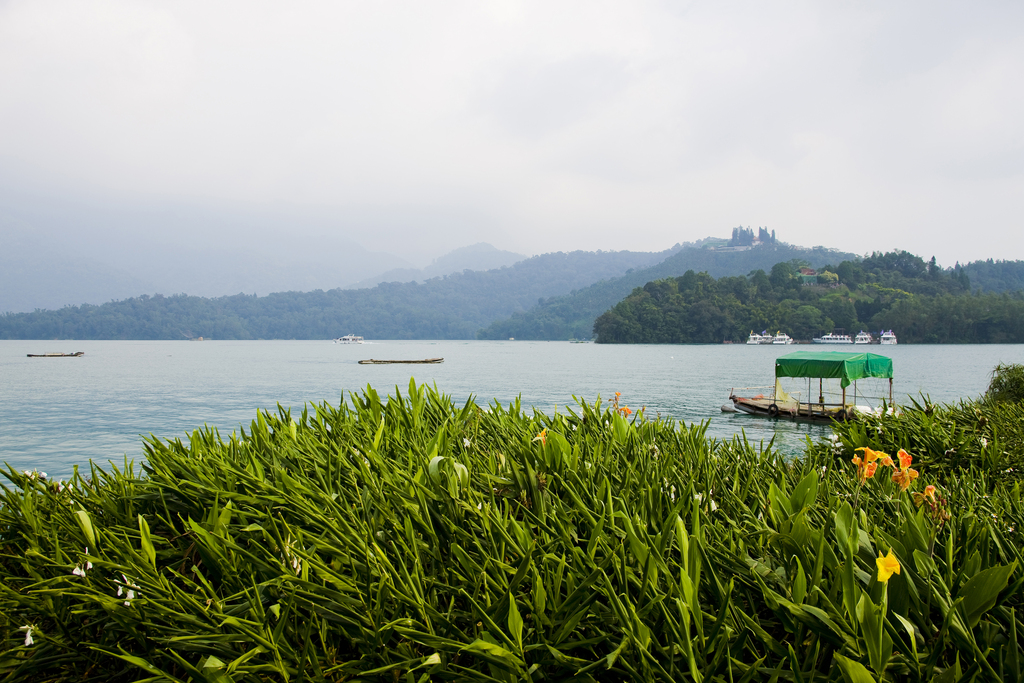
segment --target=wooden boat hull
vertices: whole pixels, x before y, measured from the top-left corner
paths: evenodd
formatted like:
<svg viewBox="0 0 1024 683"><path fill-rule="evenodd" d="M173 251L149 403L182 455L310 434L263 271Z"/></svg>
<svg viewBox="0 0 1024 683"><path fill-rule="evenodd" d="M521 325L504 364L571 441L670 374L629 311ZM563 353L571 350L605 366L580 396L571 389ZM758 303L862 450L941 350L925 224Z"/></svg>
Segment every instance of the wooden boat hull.
<svg viewBox="0 0 1024 683"><path fill-rule="evenodd" d="M444 358L427 358L429 359L411 360L389 360L369 359L357 361L360 364L368 365L383 364L436 364L444 362Z"/></svg>
<svg viewBox="0 0 1024 683"><path fill-rule="evenodd" d="M751 415L779 419L818 422L844 421L852 417L853 411L844 409L838 406L821 406L817 404L778 404L770 397L741 397L730 394L730 399L737 411Z"/></svg>
<svg viewBox="0 0 1024 683"><path fill-rule="evenodd" d="M27 354L27 357L43 358L62 357L80 357L84 355L84 352L80 352L68 353L61 353L53 352L55 353L35 354Z"/></svg>

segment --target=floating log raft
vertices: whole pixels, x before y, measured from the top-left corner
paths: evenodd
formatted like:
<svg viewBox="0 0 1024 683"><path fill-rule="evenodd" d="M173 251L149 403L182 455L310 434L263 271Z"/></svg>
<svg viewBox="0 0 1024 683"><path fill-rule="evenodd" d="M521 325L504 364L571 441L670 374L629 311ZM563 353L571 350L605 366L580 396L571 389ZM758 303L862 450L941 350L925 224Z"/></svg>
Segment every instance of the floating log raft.
<svg viewBox="0 0 1024 683"><path fill-rule="evenodd" d="M440 357L438 358L432 358L416 360L387 360L369 359L357 361L360 364L433 364L444 363L444 357Z"/></svg>
<svg viewBox="0 0 1024 683"><path fill-rule="evenodd" d="M79 357L84 355L84 352L79 351L79 352L70 353L54 352L47 353L43 354L27 354L27 357L38 357Z"/></svg>

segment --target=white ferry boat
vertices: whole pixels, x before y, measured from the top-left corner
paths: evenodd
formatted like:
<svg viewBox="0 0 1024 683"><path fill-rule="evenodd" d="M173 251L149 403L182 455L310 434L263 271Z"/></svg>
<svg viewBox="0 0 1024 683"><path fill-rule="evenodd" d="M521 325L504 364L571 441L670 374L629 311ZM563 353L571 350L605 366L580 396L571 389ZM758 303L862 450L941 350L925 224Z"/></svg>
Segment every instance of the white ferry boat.
<svg viewBox="0 0 1024 683"><path fill-rule="evenodd" d="M347 344L364 344L364 338L360 336L356 336L350 334L334 339L334 343Z"/></svg>
<svg viewBox="0 0 1024 683"><path fill-rule="evenodd" d="M815 338L811 341L816 344L853 344L854 342L850 336L845 334L840 335L838 334L829 333L820 337Z"/></svg>
<svg viewBox="0 0 1024 683"><path fill-rule="evenodd" d="M873 341L871 334L862 330L855 336L854 343L859 345L862 344L871 344Z"/></svg>
<svg viewBox="0 0 1024 683"><path fill-rule="evenodd" d="M746 343L748 345L756 345L771 344L774 338L765 331L760 334L755 333L752 331Z"/></svg>
<svg viewBox="0 0 1024 683"><path fill-rule="evenodd" d="M774 345L787 345L794 344L795 340L791 338L788 334L778 331L776 335L773 338L771 343Z"/></svg>
<svg viewBox="0 0 1024 683"><path fill-rule="evenodd" d="M880 343L884 345L895 345L898 343L895 334L890 330L888 331L882 331L880 339Z"/></svg>

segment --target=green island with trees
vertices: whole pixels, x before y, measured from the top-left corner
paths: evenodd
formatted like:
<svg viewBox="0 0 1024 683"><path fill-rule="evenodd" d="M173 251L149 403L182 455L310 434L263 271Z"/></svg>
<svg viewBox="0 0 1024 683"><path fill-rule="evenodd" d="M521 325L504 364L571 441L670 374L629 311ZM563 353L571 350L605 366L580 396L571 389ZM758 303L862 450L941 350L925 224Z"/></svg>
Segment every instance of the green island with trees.
<svg viewBox="0 0 1024 683"><path fill-rule="evenodd" d="M951 405L916 404L833 427L835 437L809 444L801 458L785 459L769 445L707 439L703 424L684 425L601 399L549 415L495 403L455 405L449 397L412 382L407 393L381 397L370 387L340 404L258 413L250 428L225 439L212 427L173 440L147 439L144 463L102 469L94 463L65 483L8 468L0 497L0 679L7 681L469 681L688 681L725 682L1021 681L1024 646L1024 367L1000 366L985 396Z"/></svg>
<svg viewBox="0 0 1024 683"><path fill-rule="evenodd" d="M967 268L942 269L934 263L904 251L874 254L859 260L849 260L802 274L799 260L774 264L769 273L758 269L747 276L715 277L690 270L681 276L648 282L597 318L593 329L599 343L714 343L744 341L751 331L785 332L795 339L804 340L840 329L851 335L860 330L896 329L901 343L1024 343L1024 294L1020 291L973 291Z"/></svg>

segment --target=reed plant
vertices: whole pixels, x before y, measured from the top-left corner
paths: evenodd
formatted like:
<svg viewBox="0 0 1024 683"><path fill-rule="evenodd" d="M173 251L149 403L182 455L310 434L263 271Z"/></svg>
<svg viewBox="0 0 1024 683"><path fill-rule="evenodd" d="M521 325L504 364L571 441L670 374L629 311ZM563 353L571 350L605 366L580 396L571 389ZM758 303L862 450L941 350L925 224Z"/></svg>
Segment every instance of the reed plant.
<svg viewBox="0 0 1024 683"><path fill-rule="evenodd" d="M615 400L578 403L550 416L512 404L457 404L433 388L411 385L382 398L371 387L339 404L259 413L249 428L225 438L211 427L176 440L147 439L144 463L78 472L66 483L8 469L0 503L0 680L9 681L699 681L1021 681L1022 584L1019 491L971 469L934 478L929 465L885 467L880 442L812 444L803 458L787 462L768 444L708 439L705 426L648 418Z"/></svg>

